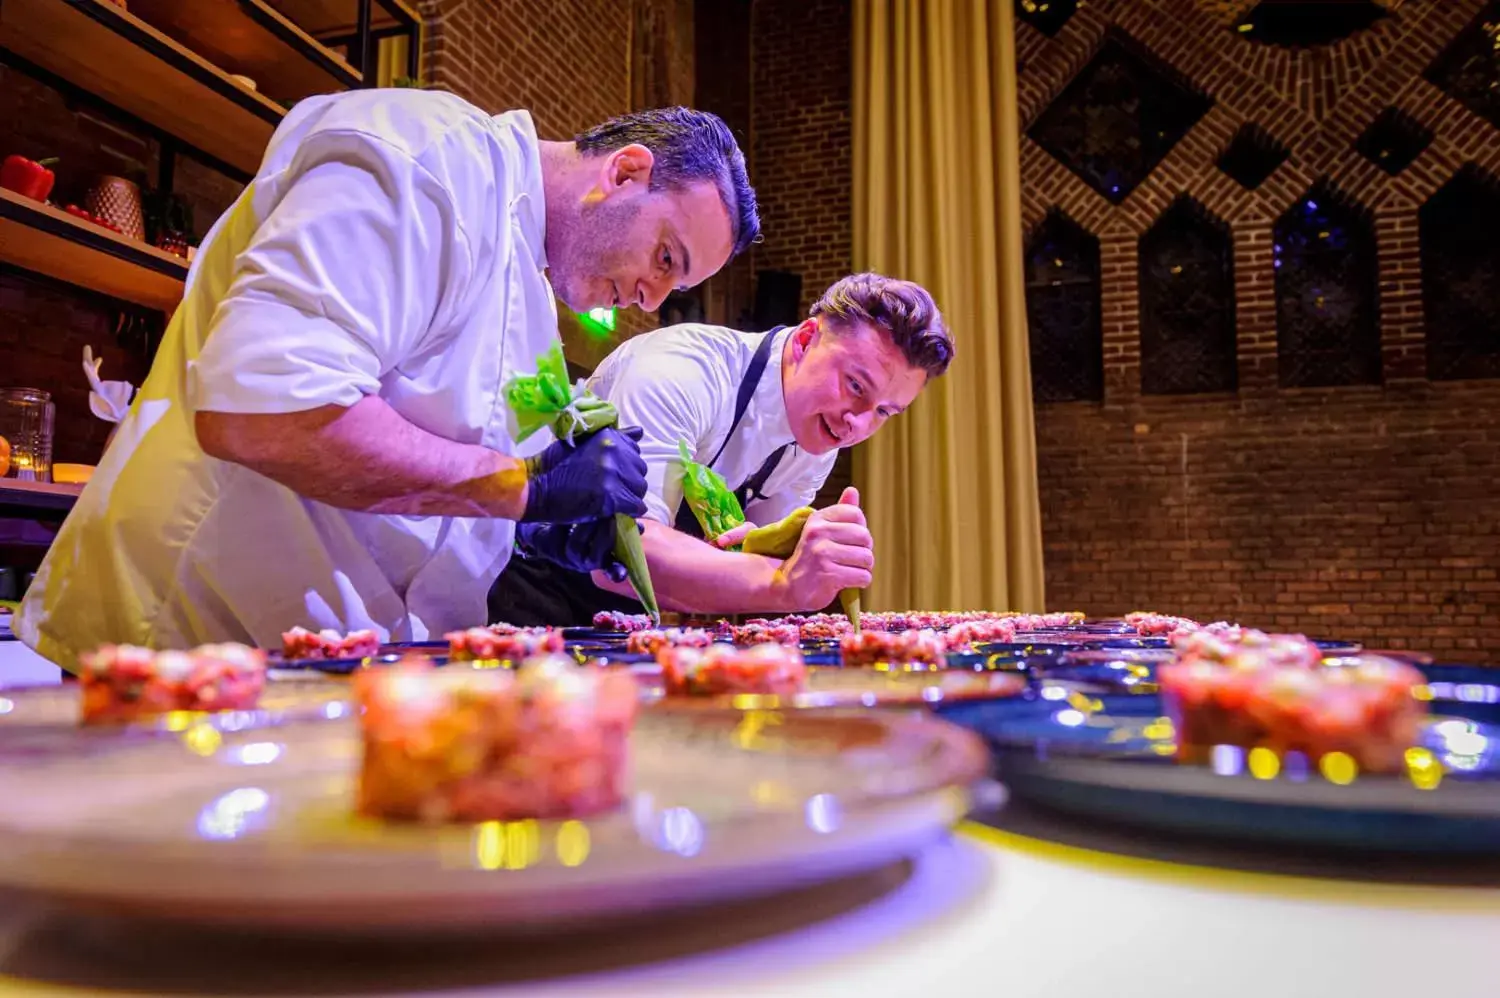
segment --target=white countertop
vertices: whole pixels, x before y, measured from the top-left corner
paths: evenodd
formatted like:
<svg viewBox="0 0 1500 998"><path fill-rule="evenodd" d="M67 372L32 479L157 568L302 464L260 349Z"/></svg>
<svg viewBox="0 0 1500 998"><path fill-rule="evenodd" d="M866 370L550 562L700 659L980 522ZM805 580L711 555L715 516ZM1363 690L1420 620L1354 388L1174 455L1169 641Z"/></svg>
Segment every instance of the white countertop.
<svg viewBox="0 0 1500 998"><path fill-rule="evenodd" d="M490 943L456 950L316 947L236 953L133 935L109 936L4 898L0 902L0 997L94 994L388 995L457 997L521 994L693 996L899 996L992 995L1010 998L1088 996L1337 998L1490 997L1500 992L1493 948L1500 937L1500 889L1368 883L1213 869L1112 855L967 824L961 834L923 853L906 879L895 869L798 896L668 918L565 940Z"/></svg>

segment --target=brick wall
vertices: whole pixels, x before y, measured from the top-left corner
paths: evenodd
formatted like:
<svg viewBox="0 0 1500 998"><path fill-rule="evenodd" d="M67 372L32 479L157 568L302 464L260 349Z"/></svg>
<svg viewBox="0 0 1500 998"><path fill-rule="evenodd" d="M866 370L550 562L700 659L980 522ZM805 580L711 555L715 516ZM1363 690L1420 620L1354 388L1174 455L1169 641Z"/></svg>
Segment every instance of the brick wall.
<svg viewBox="0 0 1500 998"><path fill-rule="evenodd" d="M1057 206L1101 238L1105 402L1039 405L1037 431L1049 605L1107 613L1148 607L1431 650L1443 655L1500 662L1500 643L1487 636L1500 624L1500 496L1500 381L1429 383L1423 380L1424 336L1416 220L1418 207L1467 160L1500 173L1500 142L1495 129L1421 78L1421 71L1480 8L1478 0L1405 0L1380 24L1330 48L1296 52L1248 43L1227 28L1244 4L1203 5L1190 0L1101 0L1083 7L1052 40L1023 24L1018 37L1023 128L1088 60L1112 22L1214 96L1215 105L1147 180L1115 207L1026 138L1022 143L1023 205L1028 227ZM1379 244L1383 388L1278 389L1271 223L1321 175L1373 212ZM1239 390L1235 395L1171 398L1141 396L1136 239L1185 190L1234 229ZM1436 139L1412 166L1393 179L1353 151L1354 140L1386 106L1399 107L1436 131ZM1291 149L1290 159L1259 189L1246 191L1215 168L1216 156L1245 121L1257 122Z"/></svg>
<svg viewBox="0 0 1500 998"><path fill-rule="evenodd" d="M752 11L752 174L762 213L764 242L752 251L750 265L755 271L780 270L802 275L800 315L834 282L850 272L852 265L852 123L851 119L852 27L850 4L836 0L754 0ZM831 503L851 480L850 452L844 451L815 505Z"/></svg>
<svg viewBox="0 0 1500 998"><path fill-rule="evenodd" d="M850 4L836 0L755 0L752 13L753 133L752 175L760 202L765 241L754 249L753 266L758 270L783 270L802 275L801 313L831 284L850 271L852 256L851 65L852 53Z"/></svg>
<svg viewBox="0 0 1500 998"><path fill-rule="evenodd" d="M690 0L425 0L419 5L425 21L425 80L432 86L452 91L492 112L521 107L531 111L542 138L563 139L612 116L641 107L693 103L694 75L693 4ZM560 323L568 359L590 370L623 338L656 326L656 319L631 308L618 311L616 337L590 336L575 318L562 309Z"/></svg>

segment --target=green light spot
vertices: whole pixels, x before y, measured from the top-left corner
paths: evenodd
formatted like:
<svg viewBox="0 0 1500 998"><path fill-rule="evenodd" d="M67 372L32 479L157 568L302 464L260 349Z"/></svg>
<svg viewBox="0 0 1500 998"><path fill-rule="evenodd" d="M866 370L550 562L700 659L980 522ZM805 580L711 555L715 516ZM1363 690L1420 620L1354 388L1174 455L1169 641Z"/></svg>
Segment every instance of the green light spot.
<svg viewBox="0 0 1500 998"><path fill-rule="evenodd" d="M592 337L603 338L610 336L616 330L616 310L612 308L601 308L593 309L586 313L579 313L578 317L586 333Z"/></svg>

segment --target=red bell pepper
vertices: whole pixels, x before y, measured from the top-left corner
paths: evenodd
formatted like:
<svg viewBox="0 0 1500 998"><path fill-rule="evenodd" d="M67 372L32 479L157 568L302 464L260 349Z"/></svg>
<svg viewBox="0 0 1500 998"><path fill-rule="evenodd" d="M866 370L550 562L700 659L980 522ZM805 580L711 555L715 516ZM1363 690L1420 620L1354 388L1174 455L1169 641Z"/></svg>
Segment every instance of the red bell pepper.
<svg viewBox="0 0 1500 998"><path fill-rule="evenodd" d="M0 186L34 200L45 201L52 189L55 179L54 173L47 167L57 162L56 158L33 161L18 155L10 155L0 165Z"/></svg>

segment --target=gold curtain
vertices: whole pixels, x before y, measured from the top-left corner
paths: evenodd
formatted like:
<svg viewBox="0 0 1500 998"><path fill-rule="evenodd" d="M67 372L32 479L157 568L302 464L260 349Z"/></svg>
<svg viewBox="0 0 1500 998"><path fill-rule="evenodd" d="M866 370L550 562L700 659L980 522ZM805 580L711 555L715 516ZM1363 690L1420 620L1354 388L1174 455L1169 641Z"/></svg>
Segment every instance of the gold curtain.
<svg viewBox="0 0 1500 998"><path fill-rule="evenodd" d="M928 387L916 404L854 453L854 475L875 537L877 566L867 605L878 608L1043 610L1043 566L1023 279L1014 22L1011 0L856 0L854 11L853 139L854 143L854 266L917 281L933 292L952 330L958 355L948 373Z"/></svg>

